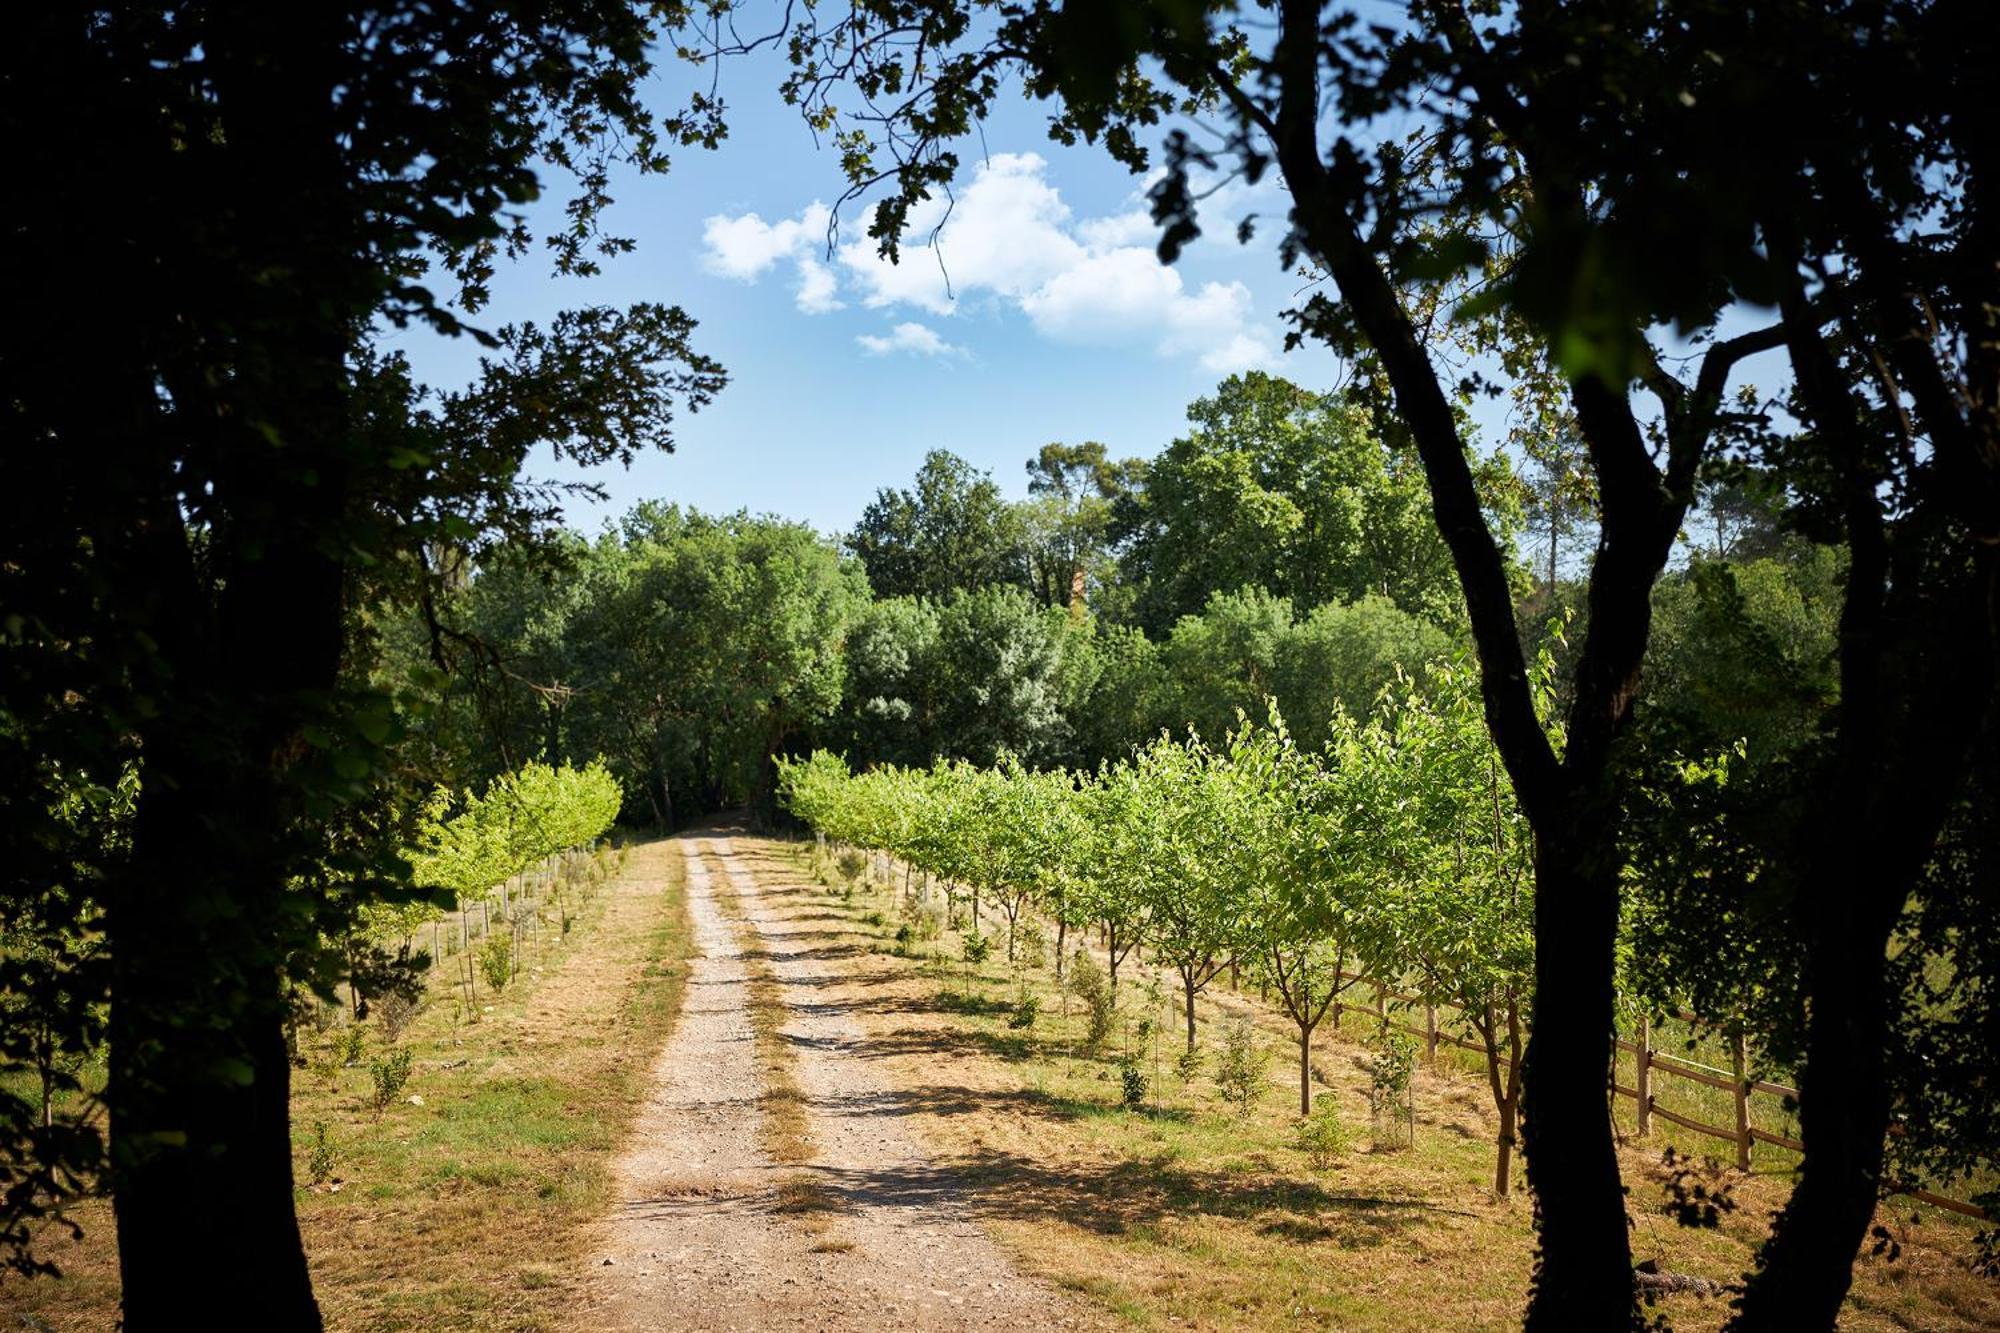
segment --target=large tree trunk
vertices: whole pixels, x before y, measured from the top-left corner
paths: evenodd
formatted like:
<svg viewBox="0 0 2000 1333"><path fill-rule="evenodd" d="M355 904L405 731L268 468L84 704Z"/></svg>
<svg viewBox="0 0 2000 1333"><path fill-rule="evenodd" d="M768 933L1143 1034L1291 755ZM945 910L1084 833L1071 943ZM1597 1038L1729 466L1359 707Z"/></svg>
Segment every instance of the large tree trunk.
<svg viewBox="0 0 2000 1333"><path fill-rule="evenodd" d="M288 1125L289 1063L283 1034L282 1001L272 976L236 995L232 1033L193 1036L187 1024L189 977L175 957L227 943L196 934L198 927L181 908L147 909L127 903L111 914L111 945L119 979L111 1035L110 1136L124 1327L136 1331L184 1327L197 1284L227 1255L229 1318L249 1327L311 1331L321 1327L294 1211L291 1145ZM181 877L200 869L186 864L154 881L154 898L179 898ZM171 949L135 946L134 935L143 932L157 947L171 930L179 940Z"/></svg>
<svg viewBox="0 0 2000 1333"><path fill-rule="evenodd" d="M1539 833L1536 854L1536 1003L1523 1069L1522 1141L1539 1214L1540 1260L1526 1323L1529 1329L1561 1330L1627 1328L1634 1320L1634 1285L1624 1199L1606 1093L1614 1018L1614 944L1618 918L1617 868L1607 822L1576 810L1569 837Z"/></svg>
<svg viewBox="0 0 2000 1333"><path fill-rule="evenodd" d="M228 1320L251 1328L320 1328L293 1205L284 969L316 935L307 900L288 880L314 854L306 823L350 798L330 759L376 760L334 710L332 756L305 741L306 723L323 719L339 675L355 442L350 438L347 357L358 320L379 291L351 233L350 183L333 122L345 21L335 10L291 11L246 4L215 22L207 52L224 123L229 185L215 207L218 227L213 365L167 368L179 416L213 431L212 525L191 534L173 480L113 558L121 593L158 614L158 712L140 722L141 782L129 864L109 897L106 928L114 965L107 1106L126 1329L184 1327L199 1283L226 1258ZM213 313L197 305L185 314L200 327Z"/></svg>
<svg viewBox="0 0 2000 1333"><path fill-rule="evenodd" d="M300 922L288 920L283 851L288 818L271 770L254 762L269 734L255 725L233 735L226 723L199 721L199 690L188 704L193 714L149 735L129 873L111 897L106 929L114 965L107 1100L125 1327L136 1331L183 1326L193 1283L223 1255L230 1256L230 1316L251 1326L290 1329L320 1328L294 1208L289 1113L289 1060L284 1035L283 941L299 937ZM298 673L273 673L278 683L299 683Z"/></svg>
<svg viewBox="0 0 2000 1333"><path fill-rule="evenodd" d="M1824 903L1808 954L1807 981L1810 1005L1804 1063L1799 1071L1799 1133L1804 1146L1796 1185L1762 1253L1732 1328L1747 1330L1832 1329L1851 1282L1852 1266L1876 1210L1881 1184L1890 1105L1884 1057L1888 1012L1884 957L1895 913L1877 911L1869 921L1856 920L1852 893L1841 893L1844 904Z"/></svg>

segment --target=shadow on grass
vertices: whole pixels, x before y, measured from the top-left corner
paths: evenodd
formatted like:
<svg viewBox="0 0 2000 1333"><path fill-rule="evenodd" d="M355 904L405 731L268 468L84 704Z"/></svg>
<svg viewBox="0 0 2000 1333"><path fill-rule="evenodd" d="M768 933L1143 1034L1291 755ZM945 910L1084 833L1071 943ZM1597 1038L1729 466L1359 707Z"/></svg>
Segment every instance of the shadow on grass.
<svg viewBox="0 0 2000 1333"><path fill-rule="evenodd" d="M794 950L781 950L764 947L743 951L742 956L745 960L778 963L802 961L826 961L850 957L867 951L855 944L826 945Z"/></svg>
<svg viewBox="0 0 2000 1333"><path fill-rule="evenodd" d="M853 1208L956 1208L977 1219L1046 1219L1052 1217L1101 1234L1118 1235L1196 1213L1259 1222L1262 1233L1302 1243L1329 1243L1357 1249L1389 1242L1441 1210L1424 1202L1339 1194L1314 1183L1277 1176L1246 1176L1242 1172L1196 1169L1160 1156L1103 1163L1068 1163L1053 1168L1019 1155L987 1149L948 1165L908 1164L873 1169L810 1167L814 1181ZM990 1105L995 1094L957 1088L946 1092Z"/></svg>

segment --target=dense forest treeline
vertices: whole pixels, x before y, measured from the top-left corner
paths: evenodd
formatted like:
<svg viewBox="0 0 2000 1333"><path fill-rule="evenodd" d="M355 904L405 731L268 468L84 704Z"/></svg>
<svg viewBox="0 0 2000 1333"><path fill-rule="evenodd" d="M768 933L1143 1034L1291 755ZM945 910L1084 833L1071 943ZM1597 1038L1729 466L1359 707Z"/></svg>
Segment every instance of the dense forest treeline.
<svg viewBox="0 0 2000 1333"><path fill-rule="evenodd" d="M1363 716L1385 687L1470 648L1462 602L1411 458L1388 443L1360 407L1257 372L1229 379L1189 408L1190 431L1150 459L1109 460L1101 445L1047 445L1027 461L1028 498L1009 502L994 479L944 449L929 452L909 487L883 487L852 530L832 537L775 516L705 515L666 503L644 502L599 534L495 550L432 612L448 620L464 666L431 731L444 781L470 782L530 758L579 763L604 754L628 789L627 818L669 825L746 802L768 816L772 758L827 747L857 763L926 766L939 758L1087 769L1125 757L1163 731L1216 739L1274 698L1306 747L1323 744L1336 709ZM1840 552L1780 533L1774 510L1741 481L1709 491L1727 526L1692 523L1684 558L1659 585L1648 712L1693 753L1744 743L1759 763L1800 744L1837 691L1825 668L1834 630ZM1547 580L1546 553L1560 538L1543 497L1567 484L1534 459L1518 474L1500 450L1479 466L1489 521L1516 549L1512 580L1535 642L1585 605L1574 579ZM406 657L429 642L411 620L397 632Z"/></svg>

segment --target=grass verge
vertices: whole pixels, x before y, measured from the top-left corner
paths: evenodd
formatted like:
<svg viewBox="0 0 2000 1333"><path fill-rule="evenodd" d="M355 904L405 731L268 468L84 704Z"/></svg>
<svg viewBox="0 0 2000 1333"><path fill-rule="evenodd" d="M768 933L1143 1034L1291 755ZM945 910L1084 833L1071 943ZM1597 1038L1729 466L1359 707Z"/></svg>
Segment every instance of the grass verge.
<svg viewBox="0 0 2000 1333"><path fill-rule="evenodd" d="M1023 1265L1140 1327L1407 1329L1517 1328L1533 1257L1532 1207L1523 1187L1509 1200L1491 1194L1495 1120L1481 1073L1445 1051L1416 1075L1414 1144L1394 1148L1369 1113L1371 1014L1356 1013L1315 1040L1314 1091L1345 1122L1350 1147L1321 1169L1298 1144L1296 1064L1289 1027L1252 993L1230 994L1223 982L1200 1005L1200 1067L1179 1068L1173 985L1151 989L1148 965L1121 968L1118 1019L1100 1049L1086 1049L1080 1007L1056 988L1049 967L1008 968L1000 941L986 965L968 968L953 930L928 944L893 939L903 916L898 890L876 885L849 896L830 890L796 899L798 910L837 914L869 951L853 962L850 984L817 997L848 1006L868 1031L856 1055L884 1063L937 1159L957 1170L971 1210ZM1877 1217L1901 1247L1897 1258L1865 1253L1858 1263L1843 1330L2000 1328L2000 1287L1967 1268L1972 1227L1949 1215L1890 1200ZM1790 1184L1787 1164L1763 1160L1747 1175L1697 1155L1683 1184L1726 1190L1737 1206L1699 1230L1677 1226L1668 1209L1674 1174L1661 1157L1666 1135L1626 1143L1621 1162L1631 1196L1634 1258L1728 1284L1746 1270ZM1228 1106L1215 1077L1225 1024L1247 1015L1268 1058L1265 1080L1246 1115ZM738 840L768 888L811 881L807 847ZM1718 1329L1729 1313L1726 1296L1665 1296L1653 1310L1682 1330ZM1137 1069L1147 1084L1139 1109L1124 1109L1122 1063ZM1017 1027L1026 997L1036 1000L1034 1019Z"/></svg>
<svg viewBox="0 0 2000 1333"><path fill-rule="evenodd" d="M330 1328L363 1330L444 1329L542 1330L558 1327L571 1303L568 1288L590 1228L609 1205L610 1163L645 1094L650 1066L678 1015L692 946L679 857L666 842L633 847L563 936L553 938L498 996L487 994L474 1022L460 1021L449 965L435 977L429 1001L392 1044L373 1022L360 1025L358 1059L318 1061L295 1075L292 1110L299 1213L318 1297ZM116 1325L116 1255L109 1208L86 1209L84 1241L50 1247L66 1277L0 1285L8 1325L97 1330ZM372 1066L396 1046L414 1057L407 1084L378 1112Z"/></svg>

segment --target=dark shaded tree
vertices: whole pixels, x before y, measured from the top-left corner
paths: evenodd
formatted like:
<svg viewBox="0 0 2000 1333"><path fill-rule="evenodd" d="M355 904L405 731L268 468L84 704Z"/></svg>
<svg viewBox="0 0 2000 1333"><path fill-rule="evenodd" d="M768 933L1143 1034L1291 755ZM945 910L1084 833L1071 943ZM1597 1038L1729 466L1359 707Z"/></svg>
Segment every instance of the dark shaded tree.
<svg viewBox="0 0 2000 1333"><path fill-rule="evenodd" d="M531 444L589 464L667 443L671 403L699 402L721 382L715 367L688 352L686 317L662 307L584 312L483 337L493 351L476 388L440 404L369 344L385 324L461 333L500 257L525 254L541 163L575 179L573 203L550 243L558 268L580 273L627 244L598 230L610 165L662 168L662 131L638 107L657 13L586 0L550 4L43 6L23 15L0 57L0 119L37 194L9 219L0 287L13 318L0 342L7 492L24 502L0 536L8 637L0 699L6 894L11 906L58 903L50 884L81 889L100 910L105 965L78 1006L109 999L108 1158L127 1328L171 1328L185 1318L190 1279L231 1255L230 1318L265 1328L319 1326L293 1208L285 1023L288 980L325 977L319 946L363 900L408 887L379 803L400 727L395 700L366 685L354 617L383 597L415 597L435 555L545 524L551 505L513 480ZM49 842L47 816L80 783L107 788L136 768L137 802L113 846L83 834ZM75 1137L18 1137L10 1092L6 1150L85 1161Z"/></svg>

